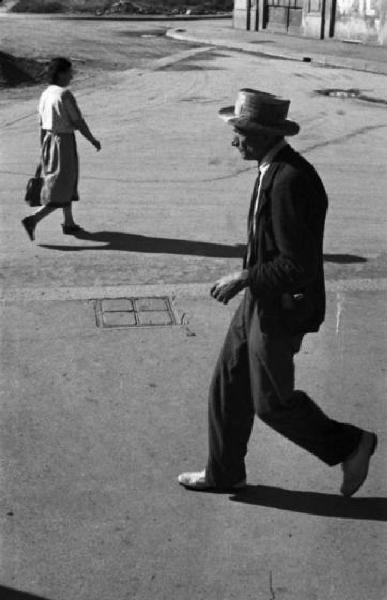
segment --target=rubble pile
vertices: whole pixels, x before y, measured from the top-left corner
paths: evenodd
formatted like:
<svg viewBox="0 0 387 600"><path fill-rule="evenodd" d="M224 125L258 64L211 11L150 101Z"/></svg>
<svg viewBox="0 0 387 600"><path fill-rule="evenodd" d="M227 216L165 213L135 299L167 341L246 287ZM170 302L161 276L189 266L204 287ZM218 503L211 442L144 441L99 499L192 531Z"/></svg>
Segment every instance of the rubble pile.
<svg viewBox="0 0 387 600"><path fill-rule="evenodd" d="M16 57L10 54L0 51L0 87L12 87L20 85L33 85L44 81L47 63L42 61L21 57Z"/></svg>
<svg viewBox="0 0 387 600"><path fill-rule="evenodd" d="M233 11L233 0L187 0L182 2L177 0L95 0L17 0L10 4L9 11L19 13L66 13L70 12L77 13L92 13L98 16L123 14L130 15L159 15L208 15Z"/></svg>

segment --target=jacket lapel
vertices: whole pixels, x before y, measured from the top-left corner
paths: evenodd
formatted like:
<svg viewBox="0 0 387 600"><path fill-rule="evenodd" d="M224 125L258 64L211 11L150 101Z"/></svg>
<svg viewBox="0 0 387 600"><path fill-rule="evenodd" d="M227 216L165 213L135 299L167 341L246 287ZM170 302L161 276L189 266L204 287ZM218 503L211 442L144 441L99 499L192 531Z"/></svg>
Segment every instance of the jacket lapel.
<svg viewBox="0 0 387 600"><path fill-rule="evenodd" d="M260 195L258 208L257 215L257 221L262 210L267 203L269 199L269 195L266 191L270 189L273 179L279 167L281 162L284 162L292 151L291 147L287 145L279 151L275 157L273 162L271 163L262 180L260 190Z"/></svg>
<svg viewBox="0 0 387 600"><path fill-rule="evenodd" d="M279 163L275 162L270 165L270 166L264 176L261 184L259 201L257 214L256 218L258 219L260 214L264 207L267 203L269 199L269 195L267 191L271 186L274 176L279 166Z"/></svg>

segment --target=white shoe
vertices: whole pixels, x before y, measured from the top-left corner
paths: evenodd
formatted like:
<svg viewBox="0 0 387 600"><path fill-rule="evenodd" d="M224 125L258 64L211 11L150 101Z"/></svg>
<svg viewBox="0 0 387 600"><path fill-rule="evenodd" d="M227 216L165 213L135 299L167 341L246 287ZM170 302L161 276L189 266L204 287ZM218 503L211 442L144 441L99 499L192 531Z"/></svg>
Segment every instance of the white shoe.
<svg viewBox="0 0 387 600"><path fill-rule="evenodd" d="M243 480L235 484L228 486L218 486L210 484L206 479L206 474L205 470L198 472L189 472L183 473L178 476L178 482L182 485L188 489L200 491L215 490L230 490L230 491L246 487L246 479Z"/></svg>

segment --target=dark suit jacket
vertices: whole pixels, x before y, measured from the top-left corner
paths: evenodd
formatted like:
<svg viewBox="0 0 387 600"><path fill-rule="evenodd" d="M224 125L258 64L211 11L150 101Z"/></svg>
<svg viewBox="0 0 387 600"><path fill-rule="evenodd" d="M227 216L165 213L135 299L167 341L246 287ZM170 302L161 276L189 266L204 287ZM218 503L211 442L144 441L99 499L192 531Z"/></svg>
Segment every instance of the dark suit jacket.
<svg viewBox="0 0 387 600"><path fill-rule="evenodd" d="M249 241L252 253L248 264L243 265L249 270L249 284L253 295L257 300L261 326L263 331L269 333L279 333L286 331L296 334L317 331L325 316L325 292L323 266L323 238L325 218L328 204L327 197L322 183L314 167L288 145L277 154L262 181L258 211L256 217L256 233Z"/></svg>

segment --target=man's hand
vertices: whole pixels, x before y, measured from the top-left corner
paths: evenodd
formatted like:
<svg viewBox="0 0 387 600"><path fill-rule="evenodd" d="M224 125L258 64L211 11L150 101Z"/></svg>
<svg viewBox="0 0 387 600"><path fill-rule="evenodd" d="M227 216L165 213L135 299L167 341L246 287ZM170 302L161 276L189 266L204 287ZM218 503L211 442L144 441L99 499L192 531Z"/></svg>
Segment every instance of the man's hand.
<svg viewBox="0 0 387 600"><path fill-rule="evenodd" d="M211 296L220 302L226 304L243 289L248 286L248 271L244 270L223 277L216 282L211 289Z"/></svg>

